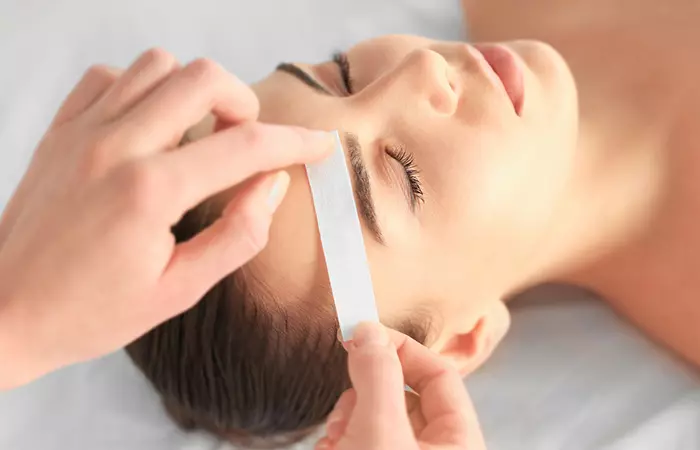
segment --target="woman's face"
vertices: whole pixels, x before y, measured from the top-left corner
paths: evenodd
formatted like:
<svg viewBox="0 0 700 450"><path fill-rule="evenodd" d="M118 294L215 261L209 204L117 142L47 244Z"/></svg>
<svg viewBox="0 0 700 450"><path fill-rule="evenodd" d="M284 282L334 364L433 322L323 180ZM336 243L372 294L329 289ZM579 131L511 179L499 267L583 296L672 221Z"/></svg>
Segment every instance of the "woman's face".
<svg viewBox="0 0 700 450"><path fill-rule="evenodd" d="M411 314L417 308L429 313L439 333L451 333L473 320L492 302L497 301L516 283L543 234L560 199L574 153L577 124L577 103L573 79L560 56L542 43L512 42L503 44L514 56L516 71L501 51L485 45L481 52L463 43L434 41L414 36L387 36L360 43L346 53L351 92L344 82L343 61L295 65L306 75L294 76L292 67L277 71L253 87L260 98L262 122L300 125L312 129L346 132L346 149L360 154L367 187L354 180L354 187L370 193L358 206L381 320L391 322ZM294 309L294 302L318 301L318 292L328 292L328 280L317 230L311 194L303 166L289 169L292 180L289 191L273 222L268 246L250 267L269 289Z"/></svg>

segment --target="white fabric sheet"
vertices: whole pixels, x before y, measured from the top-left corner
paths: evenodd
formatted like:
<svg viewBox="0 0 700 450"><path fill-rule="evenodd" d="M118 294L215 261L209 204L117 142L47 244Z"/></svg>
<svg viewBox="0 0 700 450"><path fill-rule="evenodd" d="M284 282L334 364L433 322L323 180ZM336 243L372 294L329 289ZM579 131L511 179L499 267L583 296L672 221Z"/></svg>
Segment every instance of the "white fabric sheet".
<svg viewBox="0 0 700 450"><path fill-rule="evenodd" d="M458 0L294 0L221 1L123 0L116 2L80 0L0 0L0 206L6 202L27 164L32 150L59 103L89 64L99 62L125 67L142 49L162 45L184 61L201 55L214 58L248 82L263 76L281 60L316 61L326 58L332 51L371 36L392 33L410 33L455 40L463 37ZM491 361L468 381L491 449L598 449L621 450L666 449L700 450L700 381L695 373L641 337L595 300L576 292L546 289L515 305L513 331ZM69 368L16 391L0 394L0 450L70 449L200 450L226 447L206 435L181 433L163 414L157 397L121 352L100 360Z"/></svg>

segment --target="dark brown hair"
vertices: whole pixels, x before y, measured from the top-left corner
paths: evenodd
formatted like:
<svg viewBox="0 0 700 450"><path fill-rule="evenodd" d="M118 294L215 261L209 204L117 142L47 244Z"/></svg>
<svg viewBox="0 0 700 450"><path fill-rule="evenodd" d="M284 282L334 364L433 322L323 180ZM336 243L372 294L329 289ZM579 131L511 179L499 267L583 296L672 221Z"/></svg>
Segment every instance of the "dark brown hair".
<svg viewBox="0 0 700 450"><path fill-rule="evenodd" d="M345 352L337 338L338 327L330 295L320 295L316 298L287 303L301 306L296 311L276 299L253 275L243 268L224 279L211 289L195 307L157 327L127 347L128 354L160 394L168 413L184 429L203 429L240 444L259 447L282 446L301 439L323 421L343 391L349 387ZM215 220L207 202L186 214L172 230L178 242L188 240ZM420 342L425 341L427 327L404 325L399 329Z"/></svg>

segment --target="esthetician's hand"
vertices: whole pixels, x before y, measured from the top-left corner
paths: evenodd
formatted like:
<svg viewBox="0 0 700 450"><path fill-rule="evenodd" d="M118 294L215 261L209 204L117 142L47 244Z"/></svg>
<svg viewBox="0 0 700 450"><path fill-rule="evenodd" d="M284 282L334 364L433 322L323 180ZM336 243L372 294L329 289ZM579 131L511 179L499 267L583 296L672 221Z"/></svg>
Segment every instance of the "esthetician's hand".
<svg viewBox="0 0 700 450"><path fill-rule="evenodd" d="M120 348L163 321L193 306L213 284L251 259L266 243L272 215L285 193L290 178L281 168L322 158L333 149L330 137L304 129L258 124L259 102L250 88L212 62L199 59L182 68L170 54L157 50L146 52L124 72L100 66L91 68L68 96L36 150L31 165L0 220L0 389L17 386L62 366L96 357ZM214 194L240 183L246 183L219 221L188 242L176 246L170 229L187 210ZM227 127L197 142L176 148L184 132L211 112Z"/></svg>
<svg viewBox="0 0 700 450"><path fill-rule="evenodd" d="M485 446L474 408L458 373L427 348L404 335L377 324L363 323L356 330L353 341L347 343L350 377L354 387L343 394L327 420L326 437L317 443L316 450L484 450ZM404 384L411 386L418 394L404 392Z"/></svg>

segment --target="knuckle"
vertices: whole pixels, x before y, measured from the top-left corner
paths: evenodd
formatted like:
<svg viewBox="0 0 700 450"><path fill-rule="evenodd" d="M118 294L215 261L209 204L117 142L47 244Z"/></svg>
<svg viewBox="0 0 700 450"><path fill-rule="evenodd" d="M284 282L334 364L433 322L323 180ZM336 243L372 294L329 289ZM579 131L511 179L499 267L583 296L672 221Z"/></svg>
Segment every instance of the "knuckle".
<svg viewBox="0 0 700 450"><path fill-rule="evenodd" d="M119 145L120 136L110 130L106 129L104 130L98 130L92 137L88 139L85 151L82 156L82 165L80 168L80 172L83 178L88 179L93 179L99 177L104 174L109 167L111 157L114 153L114 151Z"/></svg>
<svg viewBox="0 0 700 450"><path fill-rule="evenodd" d="M152 214L162 200L164 190L163 185L163 178L160 172L152 165L144 163L132 163L123 168L120 175L117 180L117 186L120 191L125 193L126 207L127 210L139 215L146 214Z"/></svg>
<svg viewBox="0 0 700 450"><path fill-rule="evenodd" d="M94 80L101 80L105 79L109 80L113 80L117 78L117 76L113 69L106 65L98 64L99 65L94 65L88 68L85 73L84 78Z"/></svg>
<svg viewBox="0 0 700 450"><path fill-rule="evenodd" d="M152 66L159 69L168 70L173 67L176 63L176 59L172 54L161 48L156 47L150 49L143 53L142 58L146 66Z"/></svg>
<svg viewBox="0 0 700 450"><path fill-rule="evenodd" d="M118 146L119 134L108 128L103 128L105 129L98 130L92 138L90 148L94 152L108 152Z"/></svg>
<svg viewBox="0 0 700 450"><path fill-rule="evenodd" d="M197 81L204 83L212 82L214 80L222 73L223 69L215 62L206 58L200 58L193 61L186 67L185 71L193 78Z"/></svg>
<svg viewBox="0 0 700 450"><path fill-rule="evenodd" d="M361 366L366 367L366 370L374 372L380 372L388 370L394 370L397 365L400 370L400 363L395 353L391 352L388 347L378 346L369 346L361 349L357 354L355 361Z"/></svg>
<svg viewBox="0 0 700 450"><path fill-rule="evenodd" d="M251 122L240 127L242 143L245 148L258 148L263 147L270 129L258 122Z"/></svg>
<svg viewBox="0 0 700 450"><path fill-rule="evenodd" d="M470 425L467 417L463 414L452 414L443 418L444 422L446 428L453 430L451 438L451 441L460 448L474 448L472 440L469 433L474 431Z"/></svg>

